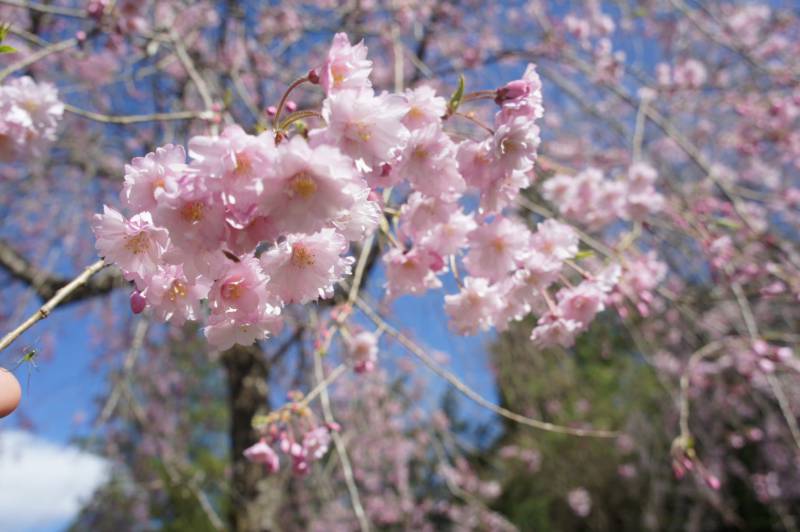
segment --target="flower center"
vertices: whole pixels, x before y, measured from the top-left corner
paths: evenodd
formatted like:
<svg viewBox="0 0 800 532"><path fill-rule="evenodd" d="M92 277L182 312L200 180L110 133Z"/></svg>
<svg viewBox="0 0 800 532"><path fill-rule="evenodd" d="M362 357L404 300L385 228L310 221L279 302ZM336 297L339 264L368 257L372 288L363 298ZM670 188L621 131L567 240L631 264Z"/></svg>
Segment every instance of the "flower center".
<svg viewBox="0 0 800 532"><path fill-rule="evenodd" d="M314 254L304 245L299 243L293 245L291 259L292 264L298 267L307 267L313 265L315 262Z"/></svg>
<svg viewBox="0 0 800 532"><path fill-rule="evenodd" d="M354 126L355 131L356 129L356 134L359 139L364 142L368 142L371 138L371 133L368 126L362 122L357 122Z"/></svg>
<svg viewBox="0 0 800 532"><path fill-rule="evenodd" d="M334 87L339 88L341 84L345 79L346 67L342 65L335 64L331 66L331 74L333 82Z"/></svg>
<svg viewBox="0 0 800 532"><path fill-rule="evenodd" d="M244 153L236 153L236 162L234 172L237 175L242 175L247 173L251 171L253 164L249 157Z"/></svg>
<svg viewBox="0 0 800 532"><path fill-rule="evenodd" d="M317 189L317 184L315 180L305 172L300 172L290 179L289 187L292 195L300 196L303 199L308 199L316 193Z"/></svg>
<svg viewBox="0 0 800 532"><path fill-rule="evenodd" d="M238 279L229 281L223 284L221 291L222 297L227 300L238 300L242 294L244 282L242 279Z"/></svg>
<svg viewBox="0 0 800 532"><path fill-rule="evenodd" d="M184 204L180 211L180 216L187 222L194 223L200 221L203 217L204 203L197 201Z"/></svg>
<svg viewBox="0 0 800 532"><path fill-rule="evenodd" d="M185 284L179 280L174 280L171 284L167 292L167 297L171 302L175 302L177 299L185 297L187 294L187 292Z"/></svg>
<svg viewBox="0 0 800 532"><path fill-rule="evenodd" d="M499 253L503 253L506 249L506 245L505 241L501 238L500 239L499 237L494 239L491 243L491 244L495 251Z"/></svg>
<svg viewBox="0 0 800 532"><path fill-rule="evenodd" d="M415 159L422 160L427 159L429 155L429 154L428 150L421 146L418 146L413 150L412 155Z"/></svg>
<svg viewBox="0 0 800 532"><path fill-rule="evenodd" d="M148 235L144 232L140 232L135 235L126 237L126 241L124 245L125 249L134 254L139 254L145 252L149 247L149 240Z"/></svg>

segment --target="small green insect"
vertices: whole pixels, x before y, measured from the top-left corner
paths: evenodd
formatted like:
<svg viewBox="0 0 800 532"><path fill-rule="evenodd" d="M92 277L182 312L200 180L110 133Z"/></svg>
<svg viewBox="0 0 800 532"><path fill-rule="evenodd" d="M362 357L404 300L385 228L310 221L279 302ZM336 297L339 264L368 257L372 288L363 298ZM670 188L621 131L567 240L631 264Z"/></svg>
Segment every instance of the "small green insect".
<svg viewBox="0 0 800 532"><path fill-rule="evenodd" d="M23 364L27 365L28 370L27 373L27 389L30 390L30 381L32 372L38 369L37 358L39 353L37 348L33 346L27 346L22 349L22 354L16 361L13 371L16 372Z"/></svg>

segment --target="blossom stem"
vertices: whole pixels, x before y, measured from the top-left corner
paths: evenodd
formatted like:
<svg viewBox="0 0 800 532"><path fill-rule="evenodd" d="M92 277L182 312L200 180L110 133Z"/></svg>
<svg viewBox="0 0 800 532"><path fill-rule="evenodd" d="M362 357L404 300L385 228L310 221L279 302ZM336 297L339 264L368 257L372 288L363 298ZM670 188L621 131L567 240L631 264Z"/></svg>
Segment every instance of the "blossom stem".
<svg viewBox="0 0 800 532"><path fill-rule="evenodd" d="M277 127L279 123L280 115L287 101L290 94L295 88L308 81L309 80L308 74L296 80L290 84L282 96L276 109L275 115L273 119L273 124L276 130L280 131L283 128Z"/></svg>
<svg viewBox="0 0 800 532"><path fill-rule="evenodd" d="M306 118L317 118L322 119L322 115L318 111L308 110L300 110L302 111L297 111L288 115L286 119L278 126L277 131L284 131L288 126L297 121Z"/></svg>

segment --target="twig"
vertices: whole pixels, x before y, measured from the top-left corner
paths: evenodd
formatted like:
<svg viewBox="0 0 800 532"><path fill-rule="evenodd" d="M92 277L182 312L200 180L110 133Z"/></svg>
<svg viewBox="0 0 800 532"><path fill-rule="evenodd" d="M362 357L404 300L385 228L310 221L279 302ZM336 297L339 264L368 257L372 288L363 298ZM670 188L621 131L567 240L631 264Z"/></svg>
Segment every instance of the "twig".
<svg viewBox="0 0 800 532"><path fill-rule="evenodd" d="M63 51L76 46L78 42L74 37L51 45L41 49L22 59L10 65L6 68L0 71L0 82L9 75L16 71L27 67L41 59L55 53Z"/></svg>
<svg viewBox="0 0 800 532"><path fill-rule="evenodd" d="M332 431L331 434L340 461L354 512L359 523L360 529L365 532L369 531L371 527L365 513L354 477L352 468L343 439L337 431ZM335 423L328 392L323 370L321 354L317 351L314 356L315 374L321 388L321 394L320 401L322 406L324 418L327 424L331 424Z"/></svg>
<svg viewBox="0 0 800 532"><path fill-rule="evenodd" d="M131 124L155 121L172 121L198 119L203 119L208 120L213 117L213 113L209 111L180 111L164 113L156 113L137 115L109 115L86 110L75 107L69 104L64 104L64 108L67 112L102 123L117 124Z"/></svg>
<svg viewBox="0 0 800 532"><path fill-rule="evenodd" d="M105 262L101 259L89 266L79 275L69 283L57 291L55 295L19 326L4 336L0 342L0 351L4 350L17 338L24 332L39 321L45 318L65 299L73 292L84 284L95 274L105 267Z"/></svg>
<svg viewBox="0 0 800 532"><path fill-rule="evenodd" d="M397 339L400 344L438 375L446 380L465 396L480 406L500 416L524 425L549 432L582 437L614 438L620 435L617 431L598 429L584 429L561 426L524 416L490 402L464 383L453 373L437 364L421 347L399 331L390 325L362 299L358 297L356 304L375 325L381 328L388 334Z"/></svg>
<svg viewBox="0 0 800 532"><path fill-rule="evenodd" d="M75 18L88 18L86 12L83 10L37 3L24 0L0 0L0 4L23 8L42 13L57 15Z"/></svg>

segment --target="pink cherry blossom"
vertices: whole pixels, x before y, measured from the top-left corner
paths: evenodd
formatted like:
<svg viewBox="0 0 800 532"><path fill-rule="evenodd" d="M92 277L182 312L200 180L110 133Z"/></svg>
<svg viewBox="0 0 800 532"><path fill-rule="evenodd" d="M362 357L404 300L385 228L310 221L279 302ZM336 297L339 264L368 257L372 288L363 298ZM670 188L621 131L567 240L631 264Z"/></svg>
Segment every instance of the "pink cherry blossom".
<svg viewBox="0 0 800 532"><path fill-rule="evenodd" d="M0 87L0 160L8 162L18 158L41 157L45 149L56 137L57 126L63 115L65 105L59 100L56 88L50 83L38 83L28 76L24 76L10 80Z"/></svg>
<svg viewBox="0 0 800 532"><path fill-rule="evenodd" d="M214 313L243 313L247 315L257 312L258 308L266 299L266 285L268 280L261 267L259 260L250 254L241 258L236 262L229 261L227 268L221 272L211 287L208 295L209 305Z"/></svg>
<svg viewBox="0 0 800 532"><path fill-rule="evenodd" d="M471 275L497 281L513 270L524 257L531 237L530 232L523 224L513 219L502 217L497 217L490 223L480 226L469 234L469 251L464 260L465 267Z"/></svg>
<svg viewBox="0 0 800 532"><path fill-rule="evenodd" d="M274 221L281 232L315 232L332 222L341 212L353 206L357 198L363 198L367 185L358 175L352 161L334 147L323 145L312 147L301 137L297 136L279 146L275 165L271 176L267 178L260 211Z"/></svg>
<svg viewBox="0 0 800 532"><path fill-rule="evenodd" d="M441 287L441 282L436 276L434 268L442 258L424 249L415 248L405 252L397 248L393 248L383 255L386 271L386 281L385 285L387 298L391 299L406 294L421 294L428 290Z"/></svg>
<svg viewBox="0 0 800 532"><path fill-rule="evenodd" d="M467 276L464 280L464 286L458 294L445 296L445 310L450 318L451 327L460 334L474 334L479 330L487 330L493 325L495 316L504 306L496 286L490 286L488 279Z"/></svg>
<svg viewBox="0 0 800 532"><path fill-rule="evenodd" d="M446 112L447 104L444 98L436 95L436 91L431 87L426 85L421 85L413 89L407 89L404 94L409 107L408 111L403 118L403 123L412 131L421 128L430 124L438 124Z"/></svg>
<svg viewBox="0 0 800 532"><path fill-rule="evenodd" d="M319 70L319 82L327 94L342 90L358 90L371 88L371 83L369 78L372 68L372 61L367 59L367 48L363 41L355 45L351 45L346 33L337 33L334 37L325 62Z"/></svg>
<svg viewBox="0 0 800 532"><path fill-rule="evenodd" d="M274 473L278 471L280 467L280 462L277 454L263 439L245 450L244 454L247 459L252 462L264 465L268 473Z"/></svg>
<svg viewBox="0 0 800 532"><path fill-rule="evenodd" d="M127 206L137 212L152 209L156 206L156 191L160 189L168 190L172 194L176 193L179 179L187 169L185 149L181 146L169 144L159 148L143 157L134 158L130 165L126 165L122 197Z"/></svg>
<svg viewBox="0 0 800 532"><path fill-rule="evenodd" d="M96 245L99 253L108 261L117 264L129 279L136 281L137 285L143 284L143 280L153 274L157 269L161 256L170 241L167 230L154 226L149 212L143 212L127 219L119 212L108 206L104 206L104 213L95 215L91 224L97 240Z"/></svg>
<svg viewBox="0 0 800 532"><path fill-rule="evenodd" d="M269 290L277 298L285 304L294 303L304 303L321 298L330 297L333 293L335 283L350 273L351 266L355 260L351 257L341 257L348 249L347 240L333 229L327 228L311 235L291 234L283 241L262 255L261 260L265 272L270 277Z"/></svg>
<svg viewBox="0 0 800 532"><path fill-rule="evenodd" d="M369 91L363 90L359 92L347 91L330 94L323 103L322 114L328 128L315 132L317 141L324 140L338 147L345 153L355 159L359 159L370 168L377 168L382 163L390 161L399 150L403 147L408 136L408 131L401 121L408 111L408 104L400 95L384 94L376 96Z"/></svg>
<svg viewBox="0 0 800 532"><path fill-rule="evenodd" d="M378 339L376 335L368 331L362 331L345 338L345 345L347 352L348 359L353 366L355 373L368 373L373 371L377 362L378 348Z"/></svg>
<svg viewBox="0 0 800 532"><path fill-rule="evenodd" d="M413 132L409 138L405 149L399 162L393 169L393 174L402 179L406 179L414 189L426 195L445 198L454 197L465 189L465 183L459 172L455 156L457 147L441 129L440 124L431 124Z"/></svg>

